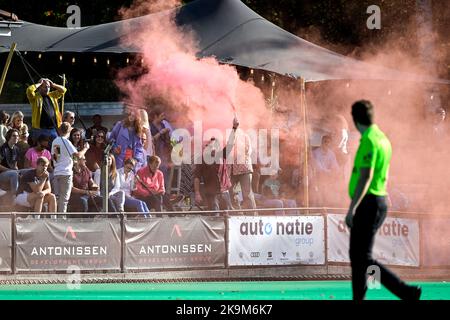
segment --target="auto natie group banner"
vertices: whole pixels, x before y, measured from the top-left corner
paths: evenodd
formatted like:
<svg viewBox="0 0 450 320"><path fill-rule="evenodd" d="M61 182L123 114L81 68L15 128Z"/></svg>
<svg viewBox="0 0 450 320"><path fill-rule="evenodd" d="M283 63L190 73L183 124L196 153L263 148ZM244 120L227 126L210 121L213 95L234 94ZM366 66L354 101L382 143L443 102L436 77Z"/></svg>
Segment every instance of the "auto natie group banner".
<svg viewBox="0 0 450 320"><path fill-rule="evenodd" d="M126 245L124 265L126 269L149 269L172 268L215 267L224 267L226 251L224 238L225 232L225 224L223 218L217 217L208 217L174 217L156 218L141 220L125 220L125 241Z"/></svg>
<svg viewBox="0 0 450 320"><path fill-rule="evenodd" d="M50 270L59 271L67 270L75 266L83 270L120 270L121 247L120 242L120 218L85 219L71 218L66 220L60 219L56 220L48 219L25 219L17 218L16 223L16 271Z"/></svg>
<svg viewBox="0 0 450 320"><path fill-rule="evenodd" d="M373 257L381 263L392 265L409 266L419 266L420 255L419 250L420 245L419 240L419 224L417 219L410 219L387 217L377 232L373 249ZM349 230L345 223L345 215L341 214L327 214L328 261L333 262L350 262L348 251L349 251Z"/></svg>
<svg viewBox="0 0 450 320"><path fill-rule="evenodd" d="M230 266L253 265L279 265L302 264L320 265L325 263L324 220L323 216L260 216L258 217L230 217L229 222L229 248L228 257Z"/></svg>

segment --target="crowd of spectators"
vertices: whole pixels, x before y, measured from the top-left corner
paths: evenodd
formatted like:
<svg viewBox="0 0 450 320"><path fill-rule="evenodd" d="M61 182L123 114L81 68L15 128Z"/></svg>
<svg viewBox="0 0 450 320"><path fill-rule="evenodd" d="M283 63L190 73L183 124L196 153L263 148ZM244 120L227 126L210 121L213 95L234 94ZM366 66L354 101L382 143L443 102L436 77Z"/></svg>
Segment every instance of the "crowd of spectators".
<svg viewBox="0 0 450 320"><path fill-rule="evenodd" d="M273 208L276 214L286 214L286 208L298 207L297 198L285 192L289 187L280 180L281 168L274 169L271 175L260 176L260 167L252 162L252 146L248 135L239 128L239 122L236 118L230 125L233 129L223 148L214 137L203 143L203 154L210 154L217 160L212 163L203 160L198 163L184 163L179 167L181 179L176 196L171 194L170 190L174 182L174 166L171 155L175 142L172 136L174 129L166 117L167 107L161 102L144 109L126 106L124 118L116 123L109 129L103 125L101 114L93 115L91 127L76 127L77 119L75 112L62 110L60 101L67 89L47 79L41 79L38 83L27 87L26 94L31 106L31 123L27 126L22 112L18 111L9 116L5 111L0 111L0 194L3 206L14 205L38 214L45 210L50 215L56 212L91 213L102 212L103 194L107 194L110 212L129 212L148 217L153 210L157 214L177 210L181 202L191 208L214 211L238 209L247 209L257 215L252 209L259 207ZM338 169L337 159L328 147L330 140L324 136L321 147L313 152L316 175L327 174ZM225 164L232 151L234 159L242 159L239 163ZM102 179L102 167L107 167L108 175L106 179ZM236 155L237 150L244 150L244 155ZM106 193L100 191L106 187Z"/></svg>
<svg viewBox="0 0 450 320"><path fill-rule="evenodd" d="M110 212L133 212L150 218L151 212L174 211L173 203L181 201L180 197L171 198L167 190L170 172L173 167L170 157L172 147L171 136L173 128L166 118L164 106L157 106L150 110L127 108L124 119L116 123L110 130L103 125L101 115L97 114L92 117L93 126L86 128L80 128L75 125L77 119L75 112L62 110L61 100L67 89L47 79L42 79L37 83L27 87L26 94L31 106L31 122L28 126L24 121L24 114L19 110L10 115L4 111L0 111L0 190L1 204L9 209L15 206L15 210L34 212L37 218L44 211L53 218L55 213L93 213L102 211L103 199L101 189L106 188ZM188 192L194 195L194 172L193 164L189 164L190 175L183 171L184 185L191 185ZM108 172L107 182L102 180L102 166L107 166ZM211 207L200 201L199 206L204 208Z"/></svg>

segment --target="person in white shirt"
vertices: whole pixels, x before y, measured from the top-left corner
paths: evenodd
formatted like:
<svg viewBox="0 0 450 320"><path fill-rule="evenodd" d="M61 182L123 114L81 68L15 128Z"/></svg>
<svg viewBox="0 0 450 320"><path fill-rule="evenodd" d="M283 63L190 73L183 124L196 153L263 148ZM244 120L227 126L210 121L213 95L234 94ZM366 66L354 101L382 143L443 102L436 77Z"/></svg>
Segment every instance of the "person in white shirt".
<svg viewBox="0 0 450 320"><path fill-rule="evenodd" d="M136 198L132 197L132 193L135 189L135 175L133 171L137 162L132 158L127 158L124 163L124 167L118 169L118 174L120 181L120 188L125 194L125 202L124 206L126 212L136 212L143 213L145 217L149 217L148 213L150 211L146 203Z"/></svg>
<svg viewBox="0 0 450 320"><path fill-rule="evenodd" d="M59 128L60 136L53 140L51 150L52 158L54 165L54 177L53 182L55 193L58 199L57 204L58 212L63 212L64 214L67 210L67 206L70 196L72 187L73 165L73 158L75 157L82 158L89 148L89 144L86 142L83 149L79 151L73 145L68 138L72 128L68 122L63 122Z"/></svg>

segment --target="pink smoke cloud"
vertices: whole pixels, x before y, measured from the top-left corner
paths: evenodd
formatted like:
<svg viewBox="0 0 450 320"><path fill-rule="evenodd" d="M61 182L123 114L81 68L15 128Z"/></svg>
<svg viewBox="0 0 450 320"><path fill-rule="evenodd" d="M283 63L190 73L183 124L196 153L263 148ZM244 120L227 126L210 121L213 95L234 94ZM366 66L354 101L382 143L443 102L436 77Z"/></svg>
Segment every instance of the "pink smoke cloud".
<svg viewBox="0 0 450 320"><path fill-rule="evenodd" d="M213 57L197 58L195 54L199 51L195 34L188 30L178 28L174 22L174 16L166 11L159 14L157 21L153 21L131 37L125 40L127 45L137 46L142 53L143 66L137 70L135 66L123 69L118 74L116 82L122 92L126 95L128 102L137 105L147 105L150 98L161 98L168 102L171 112L167 112L170 120L182 126L190 126L189 122L202 120L204 130L210 128L225 129L230 128L236 111L243 127L254 127L260 125L260 119L265 119L264 115L267 111L263 95L259 89L251 84L241 80L235 67L218 63ZM145 12L149 12L164 5L167 9L167 3L160 1L153 1L149 2L138 1L129 9L121 9L123 17L128 17ZM170 6L179 5L177 1L172 1ZM141 73L138 79L134 79L137 71Z"/></svg>

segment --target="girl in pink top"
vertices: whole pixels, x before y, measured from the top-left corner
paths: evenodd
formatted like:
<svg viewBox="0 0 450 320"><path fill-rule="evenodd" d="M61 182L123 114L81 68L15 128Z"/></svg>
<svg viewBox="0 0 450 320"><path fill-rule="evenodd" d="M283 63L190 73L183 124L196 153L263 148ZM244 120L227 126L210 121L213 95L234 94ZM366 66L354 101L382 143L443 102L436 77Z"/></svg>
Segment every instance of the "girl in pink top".
<svg viewBox="0 0 450 320"><path fill-rule="evenodd" d="M50 138L49 137L44 135L40 135L38 138L37 145L36 147L28 149L26 153L25 154L25 160L24 167L27 168L36 168L37 166L37 159L42 156L50 160L51 160L51 153L47 149L49 146L49 142ZM53 169L51 166L51 161L48 167L48 171L52 173Z"/></svg>

